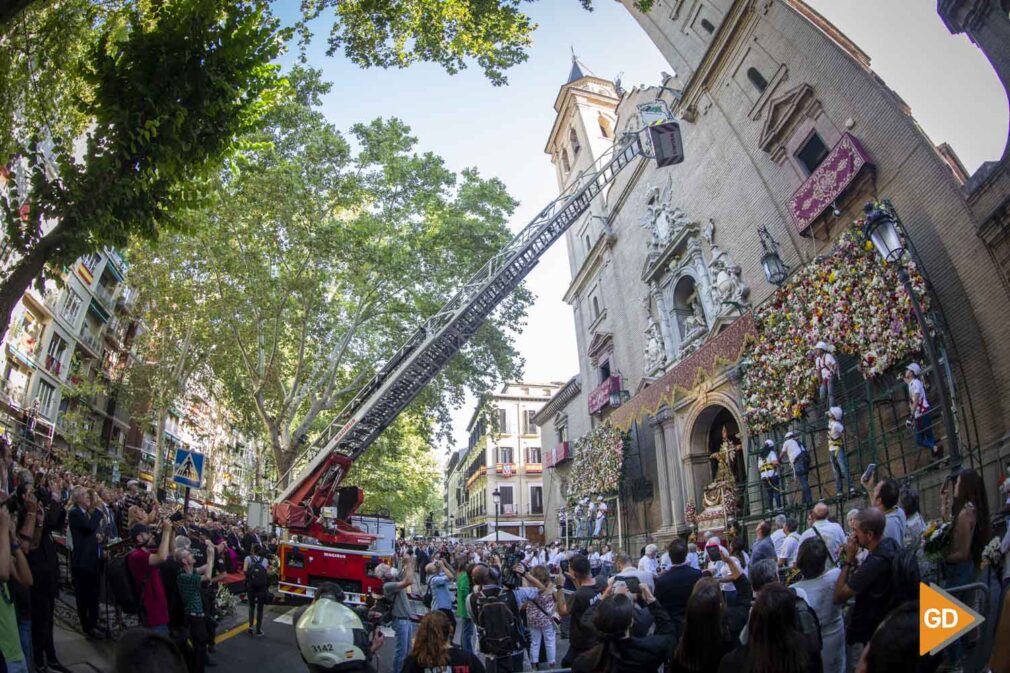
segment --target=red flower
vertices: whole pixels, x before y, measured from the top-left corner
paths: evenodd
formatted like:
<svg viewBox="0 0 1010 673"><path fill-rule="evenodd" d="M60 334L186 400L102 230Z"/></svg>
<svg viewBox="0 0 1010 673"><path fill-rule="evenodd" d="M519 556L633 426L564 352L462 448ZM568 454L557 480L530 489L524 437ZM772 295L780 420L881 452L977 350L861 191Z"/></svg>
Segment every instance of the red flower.
<svg viewBox="0 0 1010 673"><path fill-rule="evenodd" d="M27 202L22 204L19 211L20 218L22 222L28 222L30 213L30 206Z"/></svg>

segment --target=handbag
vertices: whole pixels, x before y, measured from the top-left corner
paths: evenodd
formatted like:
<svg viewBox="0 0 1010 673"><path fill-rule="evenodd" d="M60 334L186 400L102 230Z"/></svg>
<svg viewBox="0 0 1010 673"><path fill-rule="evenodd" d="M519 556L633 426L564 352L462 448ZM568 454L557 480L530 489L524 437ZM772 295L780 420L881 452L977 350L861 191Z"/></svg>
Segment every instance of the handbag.
<svg viewBox="0 0 1010 673"><path fill-rule="evenodd" d="M539 611L550 619L556 626L560 626L561 620L557 615L553 614L548 614L546 610L534 599L527 602L536 607Z"/></svg>

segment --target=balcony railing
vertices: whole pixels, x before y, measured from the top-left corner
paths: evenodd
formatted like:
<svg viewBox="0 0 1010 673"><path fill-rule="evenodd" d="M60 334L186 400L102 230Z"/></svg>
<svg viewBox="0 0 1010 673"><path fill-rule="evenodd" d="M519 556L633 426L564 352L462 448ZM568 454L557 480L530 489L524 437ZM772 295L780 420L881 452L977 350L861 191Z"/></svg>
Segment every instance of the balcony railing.
<svg viewBox="0 0 1010 673"><path fill-rule="evenodd" d="M571 458L570 442L565 441L547 450L545 465L548 468L554 468Z"/></svg>
<svg viewBox="0 0 1010 673"><path fill-rule="evenodd" d="M873 165L869 156L854 136L846 132L821 163L796 191L789 200L788 207L799 233L805 234L814 221L838 199L858 177L864 167Z"/></svg>
<svg viewBox="0 0 1010 673"><path fill-rule="evenodd" d="M95 358L101 354L101 343L98 336L90 332L86 327L82 327L79 337L79 342L84 345Z"/></svg>
<svg viewBox="0 0 1010 673"><path fill-rule="evenodd" d="M517 473L516 464L512 462L506 462L502 463L496 463L495 470L497 474L500 474L506 477L511 477Z"/></svg>
<svg viewBox="0 0 1010 673"><path fill-rule="evenodd" d="M0 395L7 404L21 408L24 408L25 398L25 385L17 385L13 382L7 379L0 379Z"/></svg>
<svg viewBox="0 0 1010 673"><path fill-rule="evenodd" d="M604 381L588 395L588 408L590 414L596 414L611 404L611 395L614 393L619 393L621 388L621 380L620 376L611 376Z"/></svg>
<svg viewBox="0 0 1010 673"><path fill-rule="evenodd" d="M95 289L95 294L99 301L107 307L112 308L115 304L114 291L109 289L104 286L99 284Z"/></svg>
<svg viewBox="0 0 1010 673"><path fill-rule="evenodd" d="M60 376L62 368L62 364L61 359L50 354L47 354L45 361L45 368L56 377Z"/></svg>

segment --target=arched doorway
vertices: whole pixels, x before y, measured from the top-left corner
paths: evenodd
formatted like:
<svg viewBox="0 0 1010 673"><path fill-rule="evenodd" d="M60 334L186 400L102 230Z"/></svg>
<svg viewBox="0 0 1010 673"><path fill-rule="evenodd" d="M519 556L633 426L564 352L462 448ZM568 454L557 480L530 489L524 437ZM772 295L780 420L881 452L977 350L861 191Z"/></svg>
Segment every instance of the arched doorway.
<svg viewBox="0 0 1010 673"><path fill-rule="evenodd" d="M695 497L704 501L703 494L706 487L713 483L718 469L718 462L716 458L725 440L731 445L730 469L739 491L747 481L747 470L740 425L736 415L726 406L719 404L709 404L696 415L690 435L690 450L694 457L692 461L696 492Z"/></svg>

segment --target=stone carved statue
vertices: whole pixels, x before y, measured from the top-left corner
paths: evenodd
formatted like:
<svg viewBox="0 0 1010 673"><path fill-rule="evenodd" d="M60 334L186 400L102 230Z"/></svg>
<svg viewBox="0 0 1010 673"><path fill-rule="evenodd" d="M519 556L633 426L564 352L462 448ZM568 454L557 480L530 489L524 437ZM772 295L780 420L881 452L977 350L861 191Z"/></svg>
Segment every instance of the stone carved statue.
<svg viewBox="0 0 1010 673"><path fill-rule="evenodd" d="M681 209L671 205L673 193L672 177L662 189L655 184L650 188L647 199L648 203L646 212L640 224L652 235L649 245L651 250L660 249L679 233L684 226L692 223Z"/></svg>
<svg viewBox="0 0 1010 673"><path fill-rule="evenodd" d="M736 447L729 438L727 429L724 425L722 432L722 442L719 450L711 454L710 458L717 462L717 470L712 482L705 487L703 500L706 507L718 507L725 504L725 492L734 490L735 480L734 471L737 454Z"/></svg>
<svg viewBox="0 0 1010 673"><path fill-rule="evenodd" d="M711 248L712 260L709 265L711 276L715 279L712 288L712 296L713 304L718 307L720 314L741 309L746 306L750 290L749 286L742 280L742 268L725 252L721 251L715 243L715 226L714 221L710 219L705 231L705 236Z"/></svg>
<svg viewBox="0 0 1010 673"><path fill-rule="evenodd" d="M684 324L685 330L684 340L688 341L702 333L707 329L707 325L700 299L695 295L689 304L691 311L691 315L687 317Z"/></svg>
<svg viewBox="0 0 1010 673"><path fill-rule="evenodd" d="M651 301L649 296L645 296L642 300L642 304L647 322L644 364L645 375L650 376L658 370L662 368L665 363L665 348L661 330L654 318L651 311Z"/></svg>

